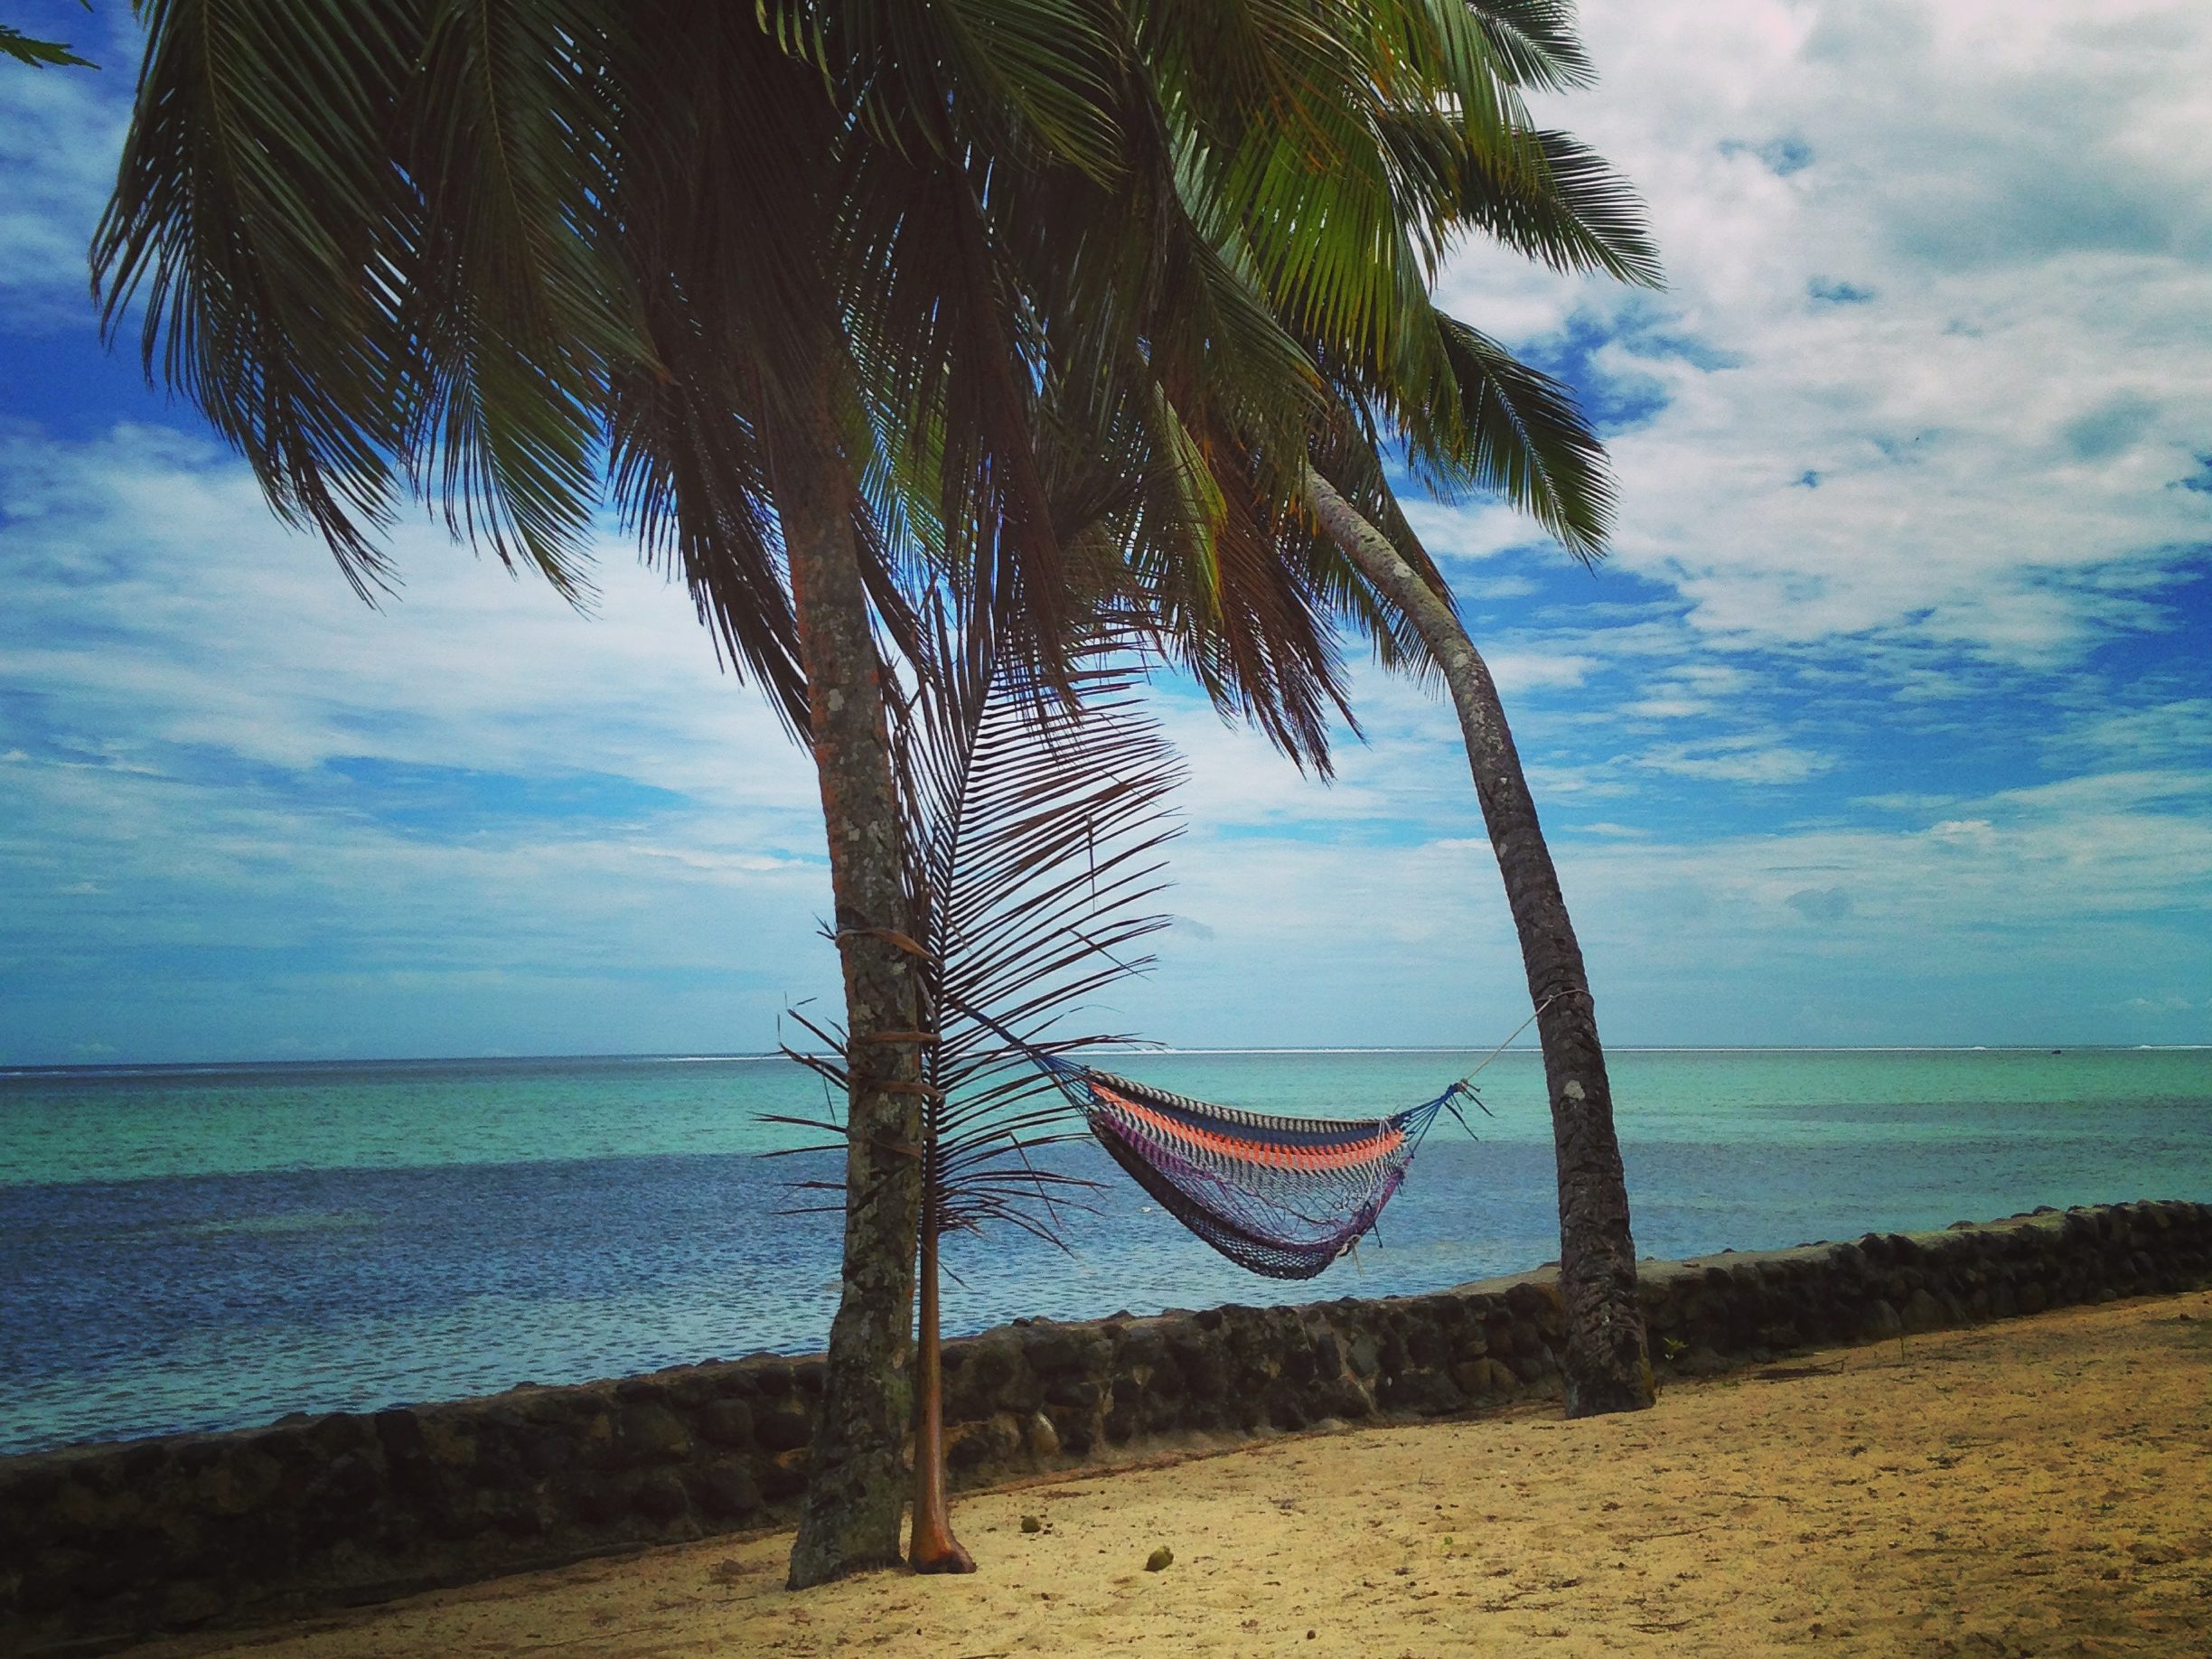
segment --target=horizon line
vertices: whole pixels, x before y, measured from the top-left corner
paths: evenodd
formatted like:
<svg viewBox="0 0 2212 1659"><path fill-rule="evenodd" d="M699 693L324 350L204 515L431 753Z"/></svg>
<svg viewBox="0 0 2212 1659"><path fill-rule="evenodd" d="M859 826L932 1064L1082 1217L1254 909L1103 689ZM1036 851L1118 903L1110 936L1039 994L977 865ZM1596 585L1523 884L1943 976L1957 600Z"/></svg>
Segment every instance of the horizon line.
<svg viewBox="0 0 2212 1659"><path fill-rule="evenodd" d="M305 1058L243 1058L206 1061L136 1061L120 1060L0 1064L0 1079L76 1073L230 1071L257 1069L619 1063L654 1064L755 1063L785 1058L780 1050L716 1053L659 1052L448 1055L329 1056ZM2106 1053L2179 1053L2212 1051L2212 1043L2141 1043L2079 1042L2050 1044L1870 1044L1608 1045L1608 1054L2061 1054L2071 1051ZM1516 1043L1491 1052L1480 1045L1276 1045L1179 1046L1165 1045L1099 1045L1067 1052L1126 1057L1165 1056L1458 1054L1484 1053L1540 1056L1542 1048L1534 1043Z"/></svg>

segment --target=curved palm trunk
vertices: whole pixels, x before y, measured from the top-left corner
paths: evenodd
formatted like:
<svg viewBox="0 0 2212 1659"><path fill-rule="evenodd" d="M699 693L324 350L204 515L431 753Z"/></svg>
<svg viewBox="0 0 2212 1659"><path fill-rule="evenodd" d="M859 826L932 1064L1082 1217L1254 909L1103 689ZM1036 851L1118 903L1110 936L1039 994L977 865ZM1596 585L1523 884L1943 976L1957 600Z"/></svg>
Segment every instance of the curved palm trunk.
<svg viewBox="0 0 2212 1659"><path fill-rule="evenodd" d="M903 839L884 700L885 690L851 517L854 490L825 383L812 408L769 436L773 493L783 531L809 699L811 736L827 829L837 933L846 994L849 1091L842 1294L829 1341L824 1389L789 1583L799 1589L865 1568L896 1564L905 1488L902 1453L911 1410L910 1361L915 1243L921 1208L922 1086L915 1046L889 1034L914 1032L921 1005L918 961L900 942L911 937L903 869Z"/></svg>
<svg viewBox="0 0 2212 1659"><path fill-rule="evenodd" d="M1655 1394L1636 1289L1636 1264L1622 1162L1612 1119L1609 1086L1582 958L1493 680L1455 613L1374 527L1317 472L1308 469L1305 501L1322 527L1370 580L1412 620L1452 690L1486 829L1499 863L1535 1007L1554 1128L1561 1242L1561 1289L1566 1325L1565 1387L1567 1416L1573 1417L1648 1408Z"/></svg>

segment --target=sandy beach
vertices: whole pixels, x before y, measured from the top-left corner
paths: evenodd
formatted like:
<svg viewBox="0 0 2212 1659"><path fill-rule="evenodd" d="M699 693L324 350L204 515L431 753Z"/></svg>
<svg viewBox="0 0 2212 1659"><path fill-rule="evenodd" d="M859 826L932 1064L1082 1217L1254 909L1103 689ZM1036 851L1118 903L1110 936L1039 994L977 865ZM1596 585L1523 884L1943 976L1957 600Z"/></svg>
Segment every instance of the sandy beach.
<svg viewBox="0 0 2212 1659"><path fill-rule="evenodd" d="M1368 1656L1434 1654L1753 1654L1803 1650L1869 1654L2204 1654L2212 1637L2212 1293L2128 1302L1814 1355L1730 1376L1671 1385L1653 1412L1571 1424L1540 1406L1459 1421L1280 1438L1225 1453L971 1495L955 1503L955 1523L983 1567L965 1580L882 1573L794 1597L781 1588L789 1533L705 1542L511 1579L276 1629L163 1643L147 1654L337 1659L408 1655L820 1655L881 1648L957 1659L1118 1651ZM1173 1564L1148 1572L1147 1556L1164 1544Z"/></svg>

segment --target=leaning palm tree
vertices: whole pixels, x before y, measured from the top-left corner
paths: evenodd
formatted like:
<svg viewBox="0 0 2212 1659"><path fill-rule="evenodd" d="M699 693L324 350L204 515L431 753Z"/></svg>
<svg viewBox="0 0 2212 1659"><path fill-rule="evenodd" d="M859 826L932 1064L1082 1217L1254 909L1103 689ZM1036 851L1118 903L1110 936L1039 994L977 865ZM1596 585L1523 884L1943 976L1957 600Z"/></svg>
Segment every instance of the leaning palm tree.
<svg viewBox="0 0 2212 1659"><path fill-rule="evenodd" d="M1566 135L1535 129L1519 103L1519 88L1585 85L1590 74L1562 6L1477 0L1471 7L1490 49L1472 78L1374 83L1330 110L1337 143L1318 167L1274 166L1273 215L1206 220L1225 264L1249 282L1323 375L1330 410L1295 453L1201 415L1191 424L1218 495L1241 499L1237 519L1271 539L1275 558L1310 563L1314 532L1357 574L1334 582L1387 661L1441 676L1451 693L1520 942L1546 1068L1559 1176L1567 1407L1570 1416L1640 1407L1653 1400L1626 1188L1593 999L1565 902L1495 684L1391 492L1381 446L1393 437L1424 483L1449 492L1475 486L1520 504L1585 561L1602 556L1612 504L1601 446L1565 389L1427 300L1436 266L1458 237L1480 232L1562 270L1598 271L1631 283L1656 283L1660 271L1632 193L1599 160ZM1193 190L1194 206L1234 201L1233 192ZM1316 222L1350 230L1315 239L1294 230Z"/></svg>

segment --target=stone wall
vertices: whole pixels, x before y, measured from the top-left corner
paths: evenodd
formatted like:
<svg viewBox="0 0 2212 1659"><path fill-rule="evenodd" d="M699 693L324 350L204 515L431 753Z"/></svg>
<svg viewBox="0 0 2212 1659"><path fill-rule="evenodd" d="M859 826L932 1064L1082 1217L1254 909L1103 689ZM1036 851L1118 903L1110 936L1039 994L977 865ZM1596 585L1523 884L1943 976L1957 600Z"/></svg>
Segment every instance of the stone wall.
<svg viewBox="0 0 2212 1659"><path fill-rule="evenodd" d="M27 1654L102 1651L155 1631L259 1622L620 1551L773 1525L791 1518L802 1485L820 1361L762 1357L631 1379L377 1412L291 1419L267 1429L95 1446L0 1461L0 1651ZM1239 1307L1079 1324L1023 1321L946 1345L950 1460L964 1486L1319 1424L1439 1416L1558 1393L1556 1273L1548 1270L1431 1295L1270 1308ZM1660 1375L1711 1373L1807 1347L1881 1339L2075 1304L2212 1284L2212 1204L2141 1203L1768 1252L1643 1265L1643 1290Z"/></svg>

